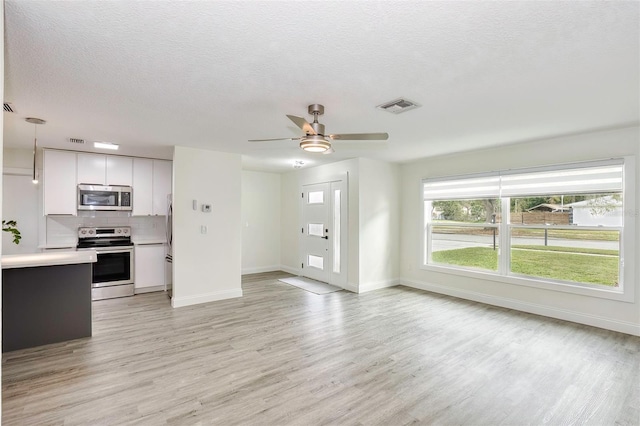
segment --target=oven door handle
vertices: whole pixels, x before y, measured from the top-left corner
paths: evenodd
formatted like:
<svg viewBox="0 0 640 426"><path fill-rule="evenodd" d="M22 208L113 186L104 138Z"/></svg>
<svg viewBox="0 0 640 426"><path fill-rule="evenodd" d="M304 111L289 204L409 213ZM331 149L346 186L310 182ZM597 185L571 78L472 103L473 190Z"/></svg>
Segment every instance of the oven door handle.
<svg viewBox="0 0 640 426"><path fill-rule="evenodd" d="M95 250L97 255L106 254L127 253L133 253L133 248L119 249L107 249L102 248L98 249L93 249Z"/></svg>

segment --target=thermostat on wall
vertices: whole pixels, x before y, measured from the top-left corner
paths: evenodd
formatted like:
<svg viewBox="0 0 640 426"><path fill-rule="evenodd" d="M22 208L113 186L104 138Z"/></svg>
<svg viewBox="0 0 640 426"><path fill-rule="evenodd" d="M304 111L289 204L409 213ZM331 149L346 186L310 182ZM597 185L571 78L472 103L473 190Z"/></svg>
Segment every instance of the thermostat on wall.
<svg viewBox="0 0 640 426"><path fill-rule="evenodd" d="M202 212L208 213L211 212L211 205L209 204L202 204Z"/></svg>

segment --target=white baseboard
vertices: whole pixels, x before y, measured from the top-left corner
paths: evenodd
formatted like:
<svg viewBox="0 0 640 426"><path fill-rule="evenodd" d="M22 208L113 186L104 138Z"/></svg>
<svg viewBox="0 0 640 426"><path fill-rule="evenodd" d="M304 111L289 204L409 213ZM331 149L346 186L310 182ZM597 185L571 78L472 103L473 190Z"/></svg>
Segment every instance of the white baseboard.
<svg viewBox="0 0 640 426"><path fill-rule="evenodd" d="M275 270L279 270L295 275L301 275L301 270L298 268L294 268L284 265L280 265L278 269Z"/></svg>
<svg viewBox="0 0 640 426"><path fill-rule="evenodd" d="M252 274L270 272L277 271L281 270L282 267L279 265L273 265L271 266L257 267L245 268L241 270L241 275Z"/></svg>
<svg viewBox="0 0 640 426"><path fill-rule="evenodd" d="M360 284L357 292L362 293L379 289L391 287L396 286L400 284L400 279L388 279L390 280L385 280Z"/></svg>
<svg viewBox="0 0 640 426"><path fill-rule="evenodd" d="M358 293L358 288L357 284L349 283L347 283L344 287L343 285L343 289L350 291L354 293Z"/></svg>
<svg viewBox="0 0 640 426"><path fill-rule="evenodd" d="M616 320L599 316L531 303L508 298L499 297L471 291L451 288L444 286L423 282L414 281L406 279L400 279L399 284L418 289L474 301L496 306L568 321L624 333L633 335L640 336L640 324Z"/></svg>
<svg viewBox="0 0 640 426"><path fill-rule="evenodd" d="M227 290L184 297L172 297L171 302L172 307L176 308L211 302L233 298L242 297L243 294L242 289L235 289L231 290Z"/></svg>

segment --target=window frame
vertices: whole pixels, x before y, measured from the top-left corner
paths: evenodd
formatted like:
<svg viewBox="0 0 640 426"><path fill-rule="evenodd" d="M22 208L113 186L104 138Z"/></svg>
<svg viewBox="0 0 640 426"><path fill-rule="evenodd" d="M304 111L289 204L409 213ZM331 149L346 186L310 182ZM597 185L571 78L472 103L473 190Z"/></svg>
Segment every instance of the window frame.
<svg viewBox="0 0 640 426"><path fill-rule="evenodd" d="M636 191L635 156L626 156L621 158L584 163L562 164L537 168L525 169L521 172L534 171L561 170L576 167L595 167L620 162L623 166L623 225L619 227L610 226L604 227L594 226L528 225L533 228L572 229L616 230L620 232L619 247L619 284L616 288L603 285L556 280L549 278L529 276L510 272L511 246L511 236L512 228L527 227L527 225L510 224L510 196L499 197L501 203L502 219L500 223L495 224L499 231L498 248L498 271L484 270L454 265L434 264L431 259L431 239L430 227L433 222L427 207L432 202L424 197L424 181L441 181L461 179L476 176L486 176L486 173L476 175L439 177L435 179L422 178L420 188L420 198L422 213L422 223L420 240L419 268L426 271L443 273L503 283L601 298L634 303L635 291L635 266L636 252L635 241ZM490 226L493 224L478 224L478 226ZM438 197L438 201L447 199ZM510 173L517 172L509 169Z"/></svg>

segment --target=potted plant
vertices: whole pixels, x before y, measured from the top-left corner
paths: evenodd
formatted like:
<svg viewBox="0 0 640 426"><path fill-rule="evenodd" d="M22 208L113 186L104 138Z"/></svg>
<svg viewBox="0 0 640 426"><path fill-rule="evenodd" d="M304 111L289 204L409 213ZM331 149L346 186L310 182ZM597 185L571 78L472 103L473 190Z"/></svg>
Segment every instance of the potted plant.
<svg viewBox="0 0 640 426"><path fill-rule="evenodd" d="M2 220L2 229L3 231L11 233L13 236L13 243L15 244L19 244L20 242L21 236L20 231L16 228L17 222L14 220Z"/></svg>

